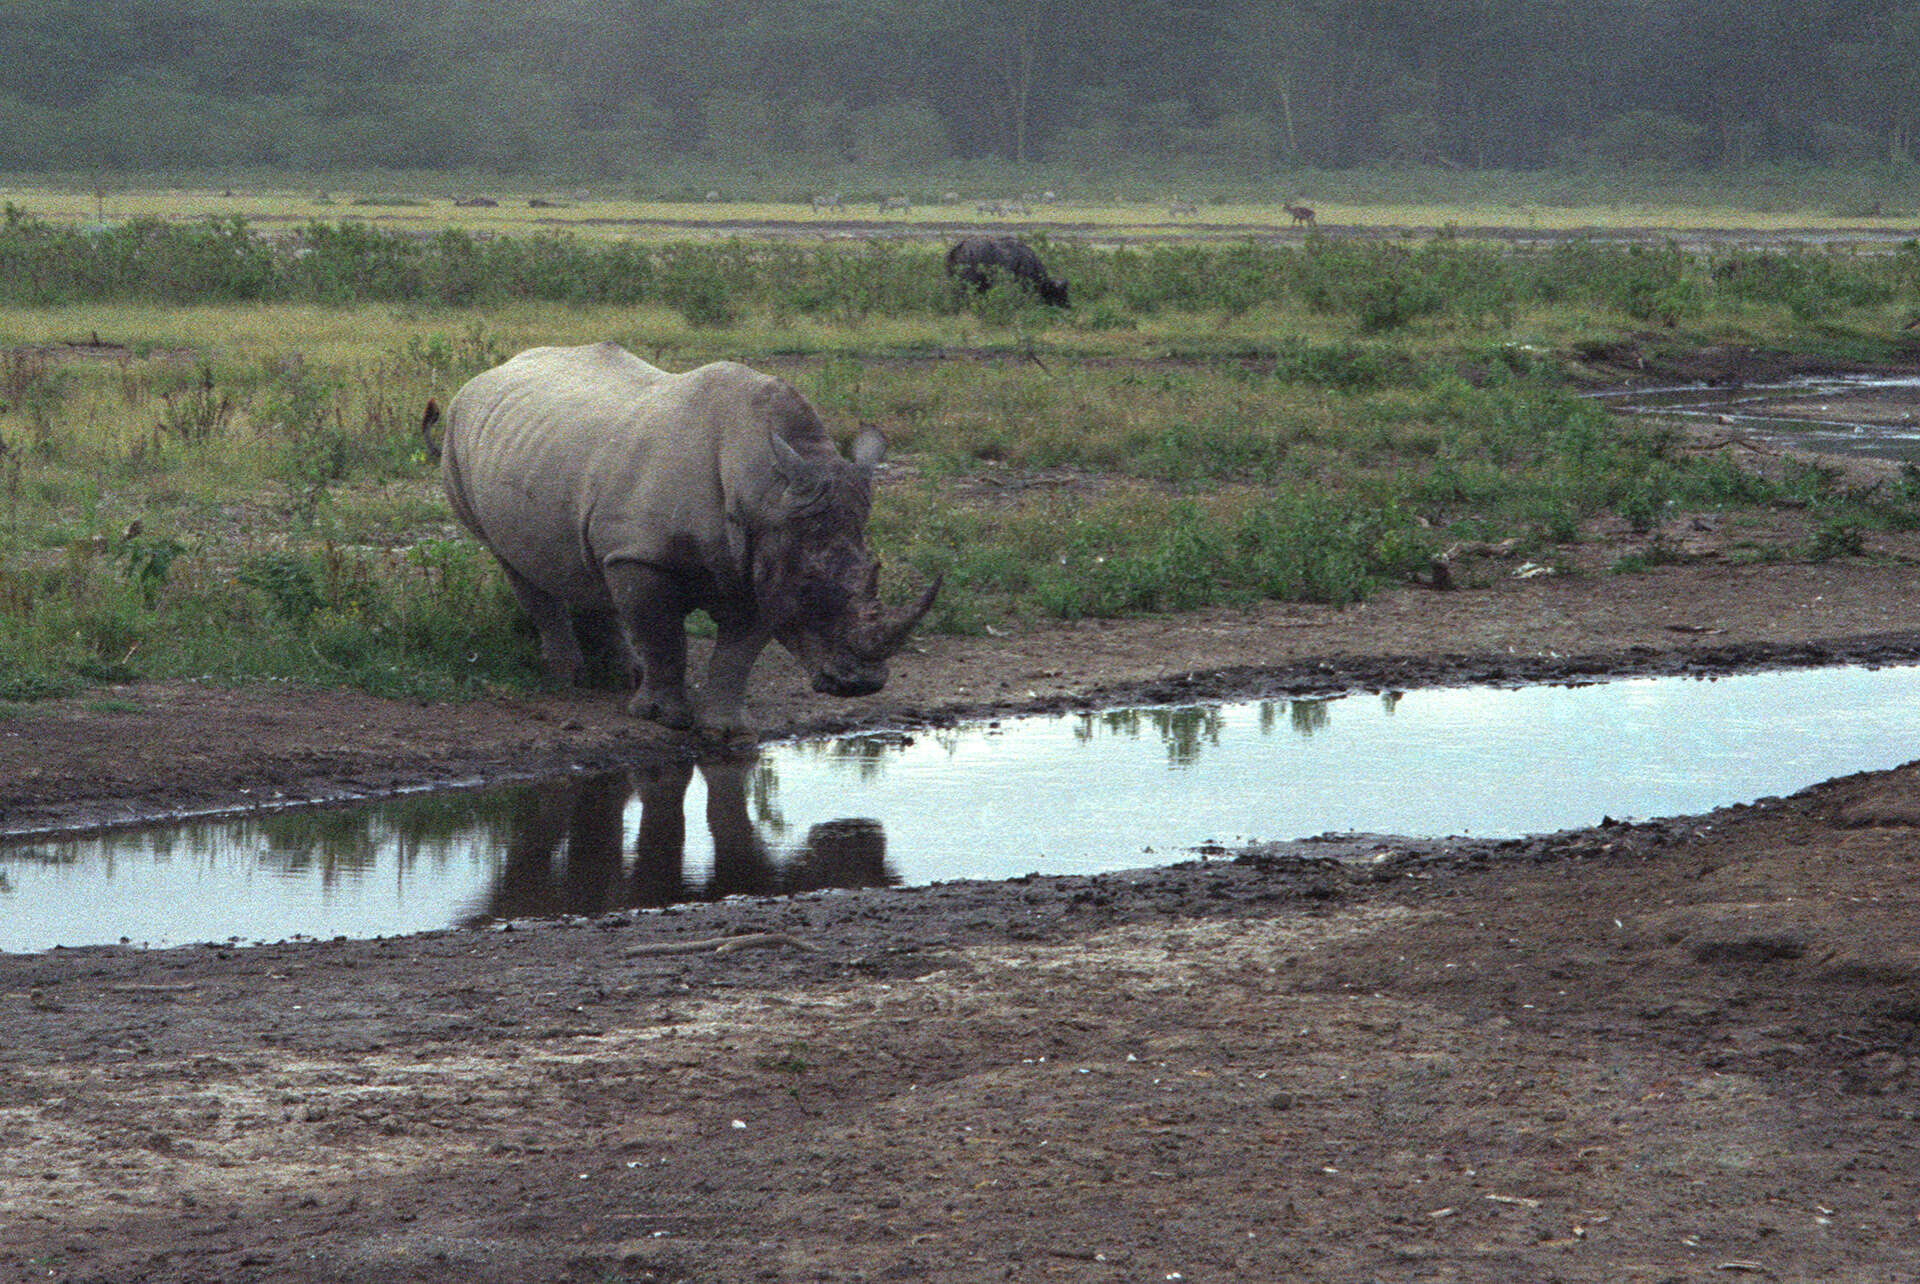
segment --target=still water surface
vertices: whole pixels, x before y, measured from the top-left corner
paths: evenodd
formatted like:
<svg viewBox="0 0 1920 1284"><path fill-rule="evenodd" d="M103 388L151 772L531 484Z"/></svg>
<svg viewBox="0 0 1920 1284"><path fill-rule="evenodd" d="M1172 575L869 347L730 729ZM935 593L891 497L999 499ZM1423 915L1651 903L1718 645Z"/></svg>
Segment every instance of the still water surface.
<svg viewBox="0 0 1920 1284"><path fill-rule="evenodd" d="M1599 399L1622 410L1651 415L1674 415L1723 421L1744 436L1770 446L1920 465L1920 415L1890 415L1856 422L1832 416L1821 398L1843 399L1873 392L1894 404L1909 402L1920 392L1920 378L1869 376L1808 377L1781 384L1715 389L1696 386L1601 394ZM1796 417L1792 412L1794 400L1804 402L1811 417Z"/></svg>
<svg viewBox="0 0 1920 1284"><path fill-rule="evenodd" d="M814 889L1106 870L1185 859L1197 844L1289 839L1336 831L1511 837L1621 818L1687 814L1796 789L1838 775L1920 759L1920 667L1815 669L1706 679L1635 679L1578 687L1424 689L1396 694L1036 717L956 730L768 746L755 758L400 798L358 808L308 810L0 846L0 950L128 941L145 945L396 934L464 923Z"/></svg>

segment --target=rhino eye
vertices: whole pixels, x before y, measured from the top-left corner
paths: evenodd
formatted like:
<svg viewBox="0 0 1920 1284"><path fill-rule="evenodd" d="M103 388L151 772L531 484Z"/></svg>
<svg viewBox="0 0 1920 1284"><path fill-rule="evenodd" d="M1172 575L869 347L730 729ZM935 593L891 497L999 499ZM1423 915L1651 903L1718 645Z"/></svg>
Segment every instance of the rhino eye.
<svg viewBox="0 0 1920 1284"><path fill-rule="evenodd" d="M809 619L827 619L843 612L845 608L846 595L844 590L836 584L824 580L800 584L796 594L797 615Z"/></svg>

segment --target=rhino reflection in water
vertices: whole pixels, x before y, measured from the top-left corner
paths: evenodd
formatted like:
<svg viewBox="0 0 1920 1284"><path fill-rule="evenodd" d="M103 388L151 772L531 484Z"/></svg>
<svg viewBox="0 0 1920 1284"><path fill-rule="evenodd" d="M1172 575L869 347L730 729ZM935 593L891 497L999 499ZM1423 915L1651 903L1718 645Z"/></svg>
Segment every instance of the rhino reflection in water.
<svg viewBox="0 0 1920 1284"><path fill-rule="evenodd" d="M735 895L789 894L832 887L894 886L901 880L888 864L885 831L876 819L851 818L812 825L803 843L782 855L765 839L749 810L748 787L752 757L730 757L698 763L707 794L706 821L715 854L711 876L695 886L685 876L686 796L697 766L686 762L654 764L623 773L542 783L527 788L513 815L504 868L484 907L467 920L471 925L502 919L598 914L612 909L656 907ZM630 866L623 845L625 807L637 794L641 812Z"/></svg>

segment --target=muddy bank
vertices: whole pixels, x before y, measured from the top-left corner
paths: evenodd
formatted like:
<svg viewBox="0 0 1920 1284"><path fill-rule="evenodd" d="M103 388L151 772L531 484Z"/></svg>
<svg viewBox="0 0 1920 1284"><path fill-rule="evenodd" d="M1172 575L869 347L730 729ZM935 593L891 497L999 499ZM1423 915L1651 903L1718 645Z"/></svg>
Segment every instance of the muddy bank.
<svg viewBox="0 0 1920 1284"><path fill-rule="evenodd" d="M808 897L378 941L141 953L107 948L0 959L4 1270L65 1281L499 1281L1151 1279L1683 1280L1905 1278L1920 1267L1912 1201L1919 907L1902 872L1920 822L1911 770L1839 782L1754 808L1504 843L1407 843L1383 836L1265 848L1160 871Z"/></svg>
<svg viewBox="0 0 1920 1284"><path fill-rule="evenodd" d="M797 668L772 657L758 668L748 712L769 735L807 735L976 720L1030 711L1315 694L1451 683L1558 681L1622 674L1734 671L1756 667L1913 660L1920 642L1920 540L1910 535L1869 536L1870 558L1811 564L1740 564L1725 556L1738 532L1686 532L1691 561L1629 576L1597 572L1517 579L1512 559L1486 558L1472 571L1487 587L1450 592L1408 586L1347 609L1291 604L1131 620L1071 622L1007 637L918 639L881 696L837 703L809 693ZM43 832L176 813L288 805L485 778L521 777L616 765L640 755L693 753L696 743L625 716L613 692L559 692L429 706L341 691L297 691L273 684L231 689L192 683L149 683L12 708L0 722L0 833ZM1625 534L1592 543L1587 556L1598 562L1649 536Z"/></svg>

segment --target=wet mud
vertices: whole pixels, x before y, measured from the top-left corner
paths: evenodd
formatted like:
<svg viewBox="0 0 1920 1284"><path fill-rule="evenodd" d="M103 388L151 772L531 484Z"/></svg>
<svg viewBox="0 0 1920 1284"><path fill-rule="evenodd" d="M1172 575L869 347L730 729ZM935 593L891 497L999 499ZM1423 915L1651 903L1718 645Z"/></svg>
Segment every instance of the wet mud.
<svg viewBox="0 0 1920 1284"><path fill-rule="evenodd" d="M1412 841L1385 835L1218 850L1168 869L728 900L672 910L623 910L378 940L0 955L1 1277L98 1282L850 1280L1094 1279L1726 1280L1730 1262L1782 1279L1904 1278L1920 1268L1912 1202L1920 917L1910 866L1920 827L1920 784L1908 767L1722 812L1514 840ZM926 639L877 705L826 705L771 666L752 712L782 730L923 725L1026 709L1242 696L1916 658L1920 584L1889 556L1821 565L1669 566L1647 576L1509 580L1471 591L1399 590L1351 611L1289 608L1108 624L1005 639ZM592 692L430 710L355 696L130 688L109 712L77 702L21 711L0 728L0 787L12 817L358 789L679 752Z"/></svg>

